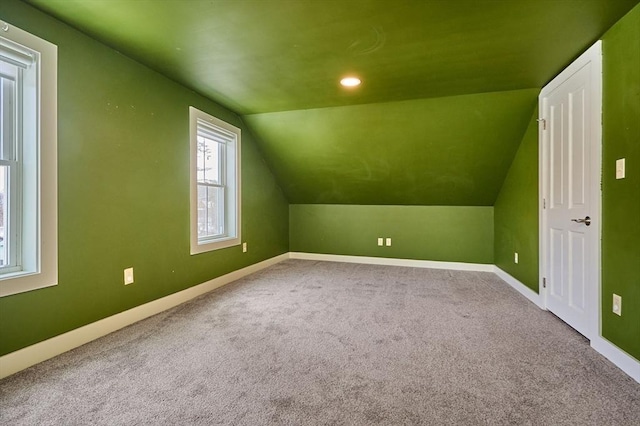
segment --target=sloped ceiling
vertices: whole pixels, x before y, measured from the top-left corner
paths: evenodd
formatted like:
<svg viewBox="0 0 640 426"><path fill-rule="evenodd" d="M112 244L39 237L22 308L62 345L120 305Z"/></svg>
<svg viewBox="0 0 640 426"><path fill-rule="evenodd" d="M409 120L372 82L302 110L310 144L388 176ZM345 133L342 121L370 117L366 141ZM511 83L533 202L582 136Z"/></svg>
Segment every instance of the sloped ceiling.
<svg viewBox="0 0 640 426"><path fill-rule="evenodd" d="M375 104L269 113L247 116L247 121L262 138L265 153L290 199L298 203L397 204L410 205L493 205L535 106L538 89L524 90Z"/></svg>
<svg viewBox="0 0 640 426"><path fill-rule="evenodd" d="M175 80L245 116L291 203L443 204L492 205L535 105L537 92L517 90L542 87L640 0L380 0L30 0L26 1ZM354 73L364 81L358 89L346 90L338 85L339 78Z"/></svg>

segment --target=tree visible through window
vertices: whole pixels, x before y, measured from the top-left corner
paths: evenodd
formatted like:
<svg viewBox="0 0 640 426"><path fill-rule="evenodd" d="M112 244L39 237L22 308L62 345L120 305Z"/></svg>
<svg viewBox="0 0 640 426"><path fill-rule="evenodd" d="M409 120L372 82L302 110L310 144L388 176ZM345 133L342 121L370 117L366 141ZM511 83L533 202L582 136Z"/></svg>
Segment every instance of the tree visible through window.
<svg viewBox="0 0 640 426"><path fill-rule="evenodd" d="M197 140L198 144L197 163L198 207L198 238L202 239L210 237L220 237L225 235L225 214L224 210L225 200L225 177L223 173L225 153L225 143L213 139L199 129Z"/></svg>
<svg viewBox="0 0 640 426"><path fill-rule="evenodd" d="M191 134L191 173L192 211L191 250L192 254L240 244L240 188L239 181L240 129L233 126L194 108L190 108Z"/></svg>
<svg viewBox="0 0 640 426"><path fill-rule="evenodd" d="M57 284L57 50L56 46L25 31L0 21L0 297Z"/></svg>

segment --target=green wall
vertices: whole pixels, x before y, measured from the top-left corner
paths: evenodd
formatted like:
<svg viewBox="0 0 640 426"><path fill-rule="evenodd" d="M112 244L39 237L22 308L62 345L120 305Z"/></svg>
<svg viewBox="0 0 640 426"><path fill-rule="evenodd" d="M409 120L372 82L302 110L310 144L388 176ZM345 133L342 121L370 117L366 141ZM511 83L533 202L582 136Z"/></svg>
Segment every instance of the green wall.
<svg viewBox="0 0 640 426"><path fill-rule="evenodd" d="M640 5L636 7L603 36L603 109L602 246L602 336L640 361L640 220L640 109ZM536 123L534 115L495 204L495 264L534 290L538 292L538 236L539 232L537 210L538 197L537 176L538 160ZM627 177L621 180L615 180L615 160L626 157ZM623 297L623 316L618 316L611 312L613 292ZM513 259L513 251L519 251L520 263L515 266Z"/></svg>
<svg viewBox="0 0 640 426"><path fill-rule="evenodd" d="M536 107L494 206L495 223L494 224L495 264L534 291L538 293L539 257L538 186L538 124L536 120L539 114ZM518 253L519 263L515 265L514 258L514 252Z"/></svg>
<svg viewBox="0 0 640 426"><path fill-rule="evenodd" d="M0 355L7 353L284 252L291 251L496 264L537 292L537 134L531 114L537 92L532 90L318 110L301 118L292 113L262 114L245 118L264 133L264 152L294 203L361 202L398 204L399 198L417 203L484 204L488 207L387 205L295 204L289 206L256 146L249 128L233 113L20 2L2 0L0 17L59 45L59 286L0 298ZM640 360L640 153L640 5L604 35L602 302L602 328L604 337ZM237 247L195 256L189 256L188 108L190 104L243 128L243 238L250 246L246 255ZM411 148L401 152L393 136L394 125L414 135ZM627 179L614 180L615 159L627 159ZM623 317L611 313L611 293L623 296ZM136 284L122 286L122 269L135 266ZM298 127L314 130L314 138L301 143L295 132ZM488 123L496 118L511 124L496 135ZM437 175L421 175L420 163L440 168ZM393 247L377 247L377 237L392 237ZM513 265L513 252L518 250L521 263ZM486 176L470 174L471 169L488 171ZM380 136L371 130L384 124L384 131ZM363 134L350 145L349 137ZM494 136L507 142L503 149ZM335 178L322 180L332 170ZM465 146L465 136L475 142ZM274 137L292 131L286 138ZM439 186L426 185L435 179Z"/></svg>
<svg viewBox="0 0 640 426"><path fill-rule="evenodd" d="M128 309L288 251L288 204L257 149L251 134L236 115L225 109L20 2L3 0L0 9L2 19L57 44L59 49L58 87L59 261L59 284L53 287L0 298L0 355L10 352ZM189 255L189 149L188 108L190 104L242 128L242 235L250 250L245 254L237 247L194 256ZM123 268L135 267L135 284L124 287Z"/></svg>
<svg viewBox="0 0 640 426"><path fill-rule="evenodd" d="M602 334L607 339L640 360L640 4L609 30L603 38L603 84L603 188L602 273ZM615 180L615 160L626 157L626 179ZM612 293L622 296L622 317L612 313Z"/></svg>
<svg viewBox="0 0 640 426"><path fill-rule="evenodd" d="M246 116L247 123L260 135L261 146L291 204L419 205L493 206L537 101L538 89L521 90L362 105L260 114Z"/></svg>
<svg viewBox="0 0 640 426"><path fill-rule="evenodd" d="M492 264L493 260L493 207L419 206L312 205L290 205L290 251L317 253L442 261ZM392 237L392 247L377 247L377 237Z"/></svg>

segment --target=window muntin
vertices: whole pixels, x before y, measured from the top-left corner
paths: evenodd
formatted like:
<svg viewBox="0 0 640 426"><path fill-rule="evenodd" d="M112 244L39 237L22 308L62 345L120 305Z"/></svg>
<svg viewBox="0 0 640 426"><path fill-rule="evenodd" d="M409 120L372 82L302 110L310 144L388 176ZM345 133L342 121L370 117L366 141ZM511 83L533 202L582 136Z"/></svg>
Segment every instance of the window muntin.
<svg viewBox="0 0 640 426"><path fill-rule="evenodd" d="M0 21L0 297L57 284L57 66L57 50L56 46L22 30Z"/></svg>
<svg viewBox="0 0 640 426"><path fill-rule="evenodd" d="M196 109L190 107L191 141L191 253L194 254L240 244L240 191L239 174L241 136L240 129Z"/></svg>

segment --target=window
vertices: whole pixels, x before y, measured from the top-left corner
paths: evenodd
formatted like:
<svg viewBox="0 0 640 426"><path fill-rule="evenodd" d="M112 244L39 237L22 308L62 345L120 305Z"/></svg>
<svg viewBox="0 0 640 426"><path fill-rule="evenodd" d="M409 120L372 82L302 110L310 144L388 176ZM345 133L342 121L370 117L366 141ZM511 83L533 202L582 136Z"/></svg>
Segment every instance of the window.
<svg viewBox="0 0 640 426"><path fill-rule="evenodd" d="M228 247L240 244L240 162L241 130L190 106L190 139L191 161L190 179L191 189L191 254L195 254Z"/></svg>
<svg viewBox="0 0 640 426"><path fill-rule="evenodd" d="M50 43L0 20L0 297L57 284L57 47Z"/></svg>

